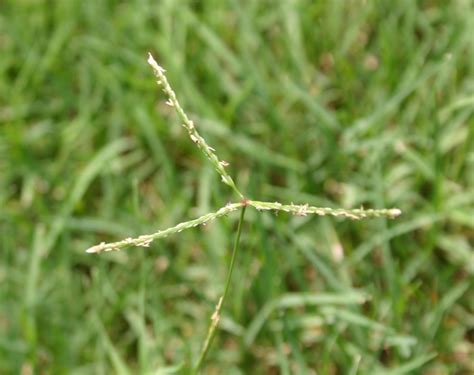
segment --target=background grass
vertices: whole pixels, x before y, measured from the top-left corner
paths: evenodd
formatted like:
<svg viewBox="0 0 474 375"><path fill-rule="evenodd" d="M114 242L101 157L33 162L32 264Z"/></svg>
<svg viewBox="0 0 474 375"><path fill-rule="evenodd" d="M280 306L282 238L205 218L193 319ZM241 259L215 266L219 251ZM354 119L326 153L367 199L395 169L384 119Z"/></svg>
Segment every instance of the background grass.
<svg viewBox="0 0 474 375"><path fill-rule="evenodd" d="M360 222L248 212L242 240L242 248L219 335L211 351L206 373L325 374L467 374L474 370L473 236L474 220L474 4L470 0L436 1L218 1L40 1L13 0L0 2L0 373L108 374L146 374L196 358L207 329L208 320L222 290L238 214L153 244L149 250L135 249L93 257L83 251L96 243L154 231L218 208L234 198L190 142L157 87L145 56L150 50L164 67L183 105L222 158L232 163L228 169L251 198L337 207L400 207L405 214L394 222L381 219ZM370 297L360 304L360 293Z"/></svg>

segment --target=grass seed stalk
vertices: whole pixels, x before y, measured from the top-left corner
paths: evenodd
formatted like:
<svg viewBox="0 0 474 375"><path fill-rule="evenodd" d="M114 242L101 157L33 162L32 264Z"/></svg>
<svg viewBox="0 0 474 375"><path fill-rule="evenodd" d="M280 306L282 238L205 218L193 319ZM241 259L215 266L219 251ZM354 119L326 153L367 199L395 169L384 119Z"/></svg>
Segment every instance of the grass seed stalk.
<svg viewBox="0 0 474 375"><path fill-rule="evenodd" d="M382 209L351 209L320 207L316 207L305 204L283 204L279 202L269 202L246 199L225 169L228 165L227 161L220 160L215 151L199 133L194 123L187 115L181 106L174 91L168 81L164 70L155 60L151 54L148 54L148 62L152 67L158 83L167 97L166 103L173 107L192 141L210 162L216 171L221 177L221 181L230 187L239 197L241 201L234 203L229 203L214 212L208 213L195 219L179 223L172 227L161 230L151 234L141 235L135 238L127 238L120 241L108 243L103 242L86 250L87 253L98 253L119 250L131 246L148 248L153 241L182 231L202 225L240 209L241 213L231 259L227 274L223 295L219 299L214 312L211 318L211 322L199 356L193 370L196 373L200 372L217 331L222 309L229 290L232 275L239 248L240 239L246 208L250 206L260 211L266 210L287 212L299 216L314 215L339 217L356 220L383 217L394 219L402 213L398 208Z"/></svg>

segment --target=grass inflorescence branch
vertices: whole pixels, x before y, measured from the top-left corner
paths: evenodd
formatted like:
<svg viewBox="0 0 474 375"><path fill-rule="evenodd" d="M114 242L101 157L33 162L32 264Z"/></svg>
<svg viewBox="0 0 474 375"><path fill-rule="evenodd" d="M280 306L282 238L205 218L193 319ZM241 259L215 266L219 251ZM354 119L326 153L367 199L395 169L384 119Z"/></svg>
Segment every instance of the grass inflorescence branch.
<svg viewBox="0 0 474 375"><path fill-rule="evenodd" d="M178 101L175 93L168 81L163 68L158 64L149 52L148 62L151 66L157 78L157 84L162 87L164 92L168 97L167 104L175 109L178 116L183 123L183 127L188 131L190 138L206 156L220 176L222 181L229 186L243 199L243 195L236 186L233 180L224 168L228 166L227 161L220 160L215 153L215 149L208 145L206 141L198 132L193 122L186 114Z"/></svg>
<svg viewBox="0 0 474 375"><path fill-rule="evenodd" d="M224 216L245 206L251 206L260 211L265 210L282 211L290 213L297 216L304 216L311 214L322 216L328 216L342 217L356 220L381 217L395 218L401 214L400 210L396 208L388 209L349 209L351 210L317 207L307 205L283 204L276 202L267 202L248 200L242 200L241 202L235 203L229 203L215 212L206 214L198 218L177 224L176 226L165 229L152 234L144 235L134 238L127 238L117 242L107 243L103 242L86 250L89 253L96 253L121 250L126 247L134 246L139 247L149 247L154 240L163 238L181 231L203 225L217 218Z"/></svg>
<svg viewBox="0 0 474 375"><path fill-rule="evenodd" d="M208 222L225 215L240 208L246 204L244 203L236 203L232 204L228 204L215 212L206 214L198 218L177 224L176 226L165 229L152 234L144 235L134 238L127 238L118 242L108 243L103 242L86 250L89 253L96 253L121 250L123 248L131 246L142 247L149 247L154 240L164 238L187 229L207 224Z"/></svg>
<svg viewBox="0 0 474 375"><path fill-rule="evenodd" d="M309 206L308 204L301 205L289 204L284 204L277 202L266 202L249 200L248 204L254 207L258 210L271 210L288 212L298 216L305 216L309 214L313 214L321 216L325 216L344 217L350 219L357 220L369 218L383 217L387 217L392 219L397 217L401 214L401 210L397 208L385 209L347 209Z"/></svg>

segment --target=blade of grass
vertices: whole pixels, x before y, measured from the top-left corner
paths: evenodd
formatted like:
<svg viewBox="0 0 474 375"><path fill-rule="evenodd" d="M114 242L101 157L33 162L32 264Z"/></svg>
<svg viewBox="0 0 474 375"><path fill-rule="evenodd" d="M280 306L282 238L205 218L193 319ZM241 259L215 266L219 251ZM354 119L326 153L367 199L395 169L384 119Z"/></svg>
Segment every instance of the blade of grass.
<svg viewBox="0 0 474 375"><path fill-rule="evenodd" d="M341 305L362 304L367 298L364 294L354 291L349 293L333 294L326 293L314 294L292 293L280 297L267 303L256 315L245 332L243 340L246 346L249 347L253 343L259 332L272 313L276 310L300 307L309 305L313 306L326 305Z"/></svg>

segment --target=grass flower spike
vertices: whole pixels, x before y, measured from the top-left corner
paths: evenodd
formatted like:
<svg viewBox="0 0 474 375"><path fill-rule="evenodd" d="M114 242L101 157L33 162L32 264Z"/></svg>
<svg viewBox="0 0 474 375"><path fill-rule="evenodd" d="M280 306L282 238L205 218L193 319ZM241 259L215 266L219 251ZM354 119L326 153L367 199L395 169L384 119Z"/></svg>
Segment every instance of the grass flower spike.
<svg viewBox="0 0 474 375"><path fill-rule="evenodd" d="M229 186L243 199L243 195L237 188L233 180L224 168L229 165L228 163L220 160L215 153L215 149L208 145L206 141L198 132L192 120L190 120L182 108L178 100L174 91L170 85L165 74L165 70L154 60L153 56L149 52L148 62L152 67L157 78L157 84L162 87L164 92L168 97L167 104L172 107L174 107L180 119L183 123L183 127L187 130L191 139L205 155L209 160L215 169L220 174L222 182L223 182Z"/></svg>
<svg viewBox="0 0 474 375"><path fill-rule="evenodd" d="M384 217L395 218L401 214L400 210L396 208L375 210L371 209L366 210L362 209L355 209L349 210L317 207L306 205L299 205L291 204L287 205L276 202L267 202L248 200L243 200L242 202L236 203L230 203L213 213L209 213L195 219L177 224L176 226L147 235L142 235L135 238L127 238L118 242L108 243L103 242L86 250L87 253L95 253L113 251L117 251L129 246L144 247L149 247L152 241L163 238L176 233L205 224L215 219L226 215L247 205L255 208L260 211L265 210L282 211L290 213L297 216L305 216L309 214L313 214L321 216L327 216L342 217L357 220L369 218Z"/></svg>
<svg viewBox="0 0 474 375"><path fill-rule="evenodd" d="M86 250L87 253L97 253L118 250L131 246L148 248L154 240L163 238L181 231L199 226L234 211L240 210L240 218L224 289L222 296L216 306L215 312L212 316L207 335L204 341L200 355L194 367L194 373L199 373L216 334L222 309L228 293L236 258L238 252L243 221L247 207L251 206L260 211L267 210L287 212L299 216L304 216L311 214L322 216L328 215L356 220L381 217L396 218L402 213L398 208L386 209L350 209L314 207L307 204L298 205L294 204L284 204L277 202L268 202L246 199L225 169L228 163L219 159L214 150L198 132L192 120L186 115L166 77L165 71L154 59L149 53L148 61L158 79L157 84L162 87L167 97L166 104L174 108L191 139L212 164L224 183L231 187L240 198L240 202L227 204L218 210L195 219L177 224L176 226L161 230L153 234L141 235L135 238L127 238L117 242L107 243L103 242Z"/></svg>
<svg viewBox="0 0 474 375"><path fill-rule="evenodd" d="M213 213L209 213L196 219L180 223L173 227L168 228L149 235L144 235L134 238L127 238L121 241L110 243L102 243L94 246L86 250L87 253L95 253L121 250L123 248L131 246L142 247L149 247L152 241L167 237L170 235L181 232L181 231L202 225L204 225L210 221L225 215L242 207L245 203L237 203L233 204L228 204L217 211Z"/></svg>

